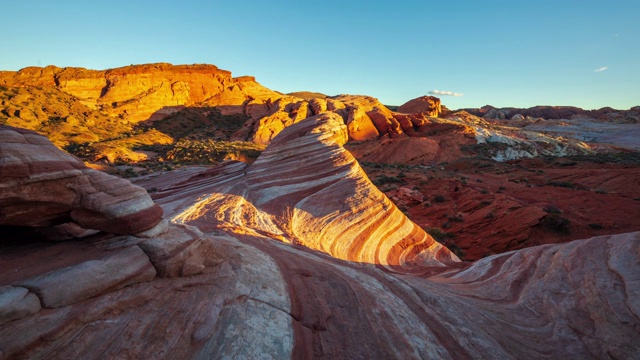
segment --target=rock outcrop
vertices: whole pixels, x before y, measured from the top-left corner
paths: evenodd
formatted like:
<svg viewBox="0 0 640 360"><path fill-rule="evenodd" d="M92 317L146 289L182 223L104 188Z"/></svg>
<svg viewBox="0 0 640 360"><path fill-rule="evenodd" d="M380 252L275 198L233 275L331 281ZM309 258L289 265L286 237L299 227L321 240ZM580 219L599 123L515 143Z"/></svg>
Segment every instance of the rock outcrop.
<svg viewBox="0 0 640 360"><path fill-rule="evenodd" d="M498 108L488 105L486 105L480 108L462 109L472 114L488 119L496 119L501 120L510 119L516 115L533 118L541 118L546 120L555 119L570 119L578 117L584 117L613 122L630 123L638 123L640 120L640 111L637 106L626 110L618 110L608 107L592 110L587 110L572 106L536 106L528 108L516 108L510 107L502 108Z"/></svg>
<svg viewBox="0 0 640 360"><path fill-rule="evenodd" d="M134 234L151 228L160 222L163 210L152 201L145 190L123 179L112 176L87 168L82 162L58 149L43 136L31 131L0 125L0 225L37 227L50 226L72 221L86 229L94 229L116 234Z"/></svg>
<svg viewBox="0 0 640 360"><path fill-rule="evenodd" d="M439 117L442 112L441 103L440 99L436 97L432 96L424 96L413 99L398 107L397 111L401 113L409 114L420 113L433 117Z"/></svg>
<svg viewBox="0 0 640 360"><path fill-rule="evenodd" d="M205 190L212 195L184 209L175 219L209 232L218 227L228 227L253 234L270 234L285 241L327 253L336 258L357 262L407 267L430 264L438 266L458 259L403 215L368 179L354 158L342 146L348 141L348 130L341 117L333 112L309 118L285 129L275 138L255 162L245 168L237 167L234 181L226 181L230 174L226 173L211 182L218 185ZM158 193L164 198L168 194Z"/></svg>
<svg viewBox="0 0 640 360"><path fill-rule="evenodd" d="M232 78L230 71L222 70L213 65L175 65L158 63L154 64L137 65L105 70L90 70L82 68L61 68L50 66L44 68L34 67L25 68L17 72L9 71L0 71L0 85L9 86L41 86L54 87L78 98L88 107L100 110L125 121L135 122L162 118L184 107L204 103L213 103L217 105L227 105L242 106L248 99L257 100L278 99L281 95L258 84L253 77L244 77Z"/></svg>

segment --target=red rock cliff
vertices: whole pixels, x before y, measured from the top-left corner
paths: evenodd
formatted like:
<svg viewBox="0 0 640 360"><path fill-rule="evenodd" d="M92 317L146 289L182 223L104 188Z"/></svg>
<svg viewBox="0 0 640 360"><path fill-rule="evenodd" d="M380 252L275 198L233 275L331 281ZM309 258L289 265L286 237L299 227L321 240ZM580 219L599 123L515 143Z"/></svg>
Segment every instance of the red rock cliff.
<svg viewBox="0 0 640 360"><path fill-rule="evenodd" d="M90 70L82 68L61 68L50 66L44 68L30 67L16 72L8 71L0 72L0 85L11 86L53 86L80 99L86 105L126 120L135 122L155 118L161 118L184 106L189 106L213 99L228 105L240 105L249 99L260 99L277 98L281 95L263 87L250 77L231 78L231 72L220 69L213 65L174 65L163 63L137 65L105 70Z"/></svg>

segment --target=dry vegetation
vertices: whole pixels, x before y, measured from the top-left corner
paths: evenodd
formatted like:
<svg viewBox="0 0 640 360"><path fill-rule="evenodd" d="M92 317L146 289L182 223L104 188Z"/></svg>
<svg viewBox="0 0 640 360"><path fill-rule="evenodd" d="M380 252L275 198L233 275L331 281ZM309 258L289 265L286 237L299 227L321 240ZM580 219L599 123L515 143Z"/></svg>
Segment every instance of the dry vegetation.
<svg viewBox="0 0 640 360"><path fill-rule="evenodd" d="M218 109L211 107L196 107L183 109L161 120L134 125L86 106L78 99L55 88L41 87L18 87L14 88L0 87L0 123L33 130L45 135L57 146L105 171L124 176L131 176L161 169L169 169L188 164L207 165L230 159L251 162L259 155L264 147L250 143L228 141L232 134L243 126L248 117L243 115L222 115Z"/></svg>

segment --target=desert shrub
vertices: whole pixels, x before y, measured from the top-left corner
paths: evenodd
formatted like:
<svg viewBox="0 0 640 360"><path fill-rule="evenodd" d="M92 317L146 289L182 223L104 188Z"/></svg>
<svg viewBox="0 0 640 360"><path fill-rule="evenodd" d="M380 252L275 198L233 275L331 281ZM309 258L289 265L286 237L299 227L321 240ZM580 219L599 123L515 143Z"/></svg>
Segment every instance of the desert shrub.
<svg viewBox="0 0 640 360"><path fill-rule="evenodd" d="M567 181L561 181L557 182L551 181L553 182L549 182L549 185L557 187L575 188L576 187L575 184L572 183Z"/></svg>
<svg viewBox="0 0 640 360"><path fill-rule="evenodd" d="M564 167L573 166L577 165L577 162L573 161L571 161L567 162L559 163L559 166Z"/></svg>
<svg viewBox="0 0 640 360"><path fill-rule="evenodd" d="M445 246L452 252L461 259L464 259L465 254L463 250L458 246L451 241L456 238L456 235L452 233L443 231L442 229L435 227L425 227L424 230L437 241Z"/></svg>
<svg viewBox="0 0 640 360"><path fill-rule="evenodd" d="M589 227L595 230L599 230L603 229L603 226L601 224L595 223L591 223L587 225L589 226Z"/></svg>
<svg viewBox="0 0 640 360"><path fill-rule="evenodd" d="M384 168L384 165L380 163L368 162L361 162L360 164L363 166L370 167L378 169L380 169Z"/></svg>
<svg viewBox="0 0 640 360"><path fill-rule="evenodd" d="M390 183L398 183L403 181L397 177L393 177L385 175L380 175L376 177L376 178L373 182L374 185L378 186Z"/></svg>
<svg viewBox="0 0 640 360"><path fill-rule="evenodd" d="M433 196L433 202L440 203L445 202L446 200L445 196L440 194Z"/></svg>
<svg viewBox="0 0 640 360"><path fill-rule="evenodd" d="M561 214L562 212L561 210L554 205L548 205L544 207L543 210L544 211L549 214Z"/></svg>
<svg viewBox="0 0 640 360"><path fill-rule="evenodd" d="M425 227L424 230L437 241L441 243L443 243L447 241L456 237L454 233L446 232L439 228L435 227Z"/></svg>
<svg viewBox="0 0 640 360"><path fill-rule="evenodd" d="M564 234L570 234L570 220L562 216L562 211L558 208L553 205L547 205L542 209L548 214L542 218L541 223L548 229L552 231Z"/></svg>
<svg viewBox="0 0 640 360"><path fill-rule="evenodd" d="M445 244L447 248L462 260L463 260L465 256L465 252L457 245L452 243Z"/></svg>
<svg viewBox="0 0 640 360"><path fill-rule="evenodd" d="M570 234L570 220L564 217L559 214L549 214L542 219L542 223L547 229L563 234Z"/></svg>
<svg viewBox="0 0 640 360"><path fill-rule="evenodd" d="M233 156L241 158L255 159L259 156L263 148L262 146L250 142L230 141L218 141L210 139L196 140L198 139L181 139L173 145L168 147L168 150L161 154L161 158L166 161L172 161L177 164L179 162L185 164L216 164L222 161L229 156Z"/></svg>

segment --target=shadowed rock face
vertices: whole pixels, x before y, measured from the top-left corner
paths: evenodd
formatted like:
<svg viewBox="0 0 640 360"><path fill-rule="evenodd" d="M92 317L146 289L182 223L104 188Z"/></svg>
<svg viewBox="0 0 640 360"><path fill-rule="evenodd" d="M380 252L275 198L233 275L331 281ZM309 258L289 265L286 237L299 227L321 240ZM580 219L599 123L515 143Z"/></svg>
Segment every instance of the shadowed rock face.
<svg viewBox="0 0 640 360"><path fill-rule="evenodd" d="M18 247L0 253L0 354L8 358L297 358L439 359L640 358L640 233L605 236L558 245L546 245L488 257L473 264L455 262L455 257L416 227L370 184L352 157L343 148L347 130L338 115L322 115L297 123L281 132L253 165L231 162L209 169L190 169L139 179L138 184L160 188L153 197L175 221L193 224L206 233L191 237L198 230L174 223L166 233L138 245L136 237L100 238L85 242L82 250L70 243L59 243L46 248ZM136 260L118 268L117 277L100 285L111 292L87 297L85 292L75 292L71 300L50 285L70 281L63 276L92 265L91 277L118 263L119 253ZM38 253L56 254L43 275L25 264L37 263ZM88 260L65 270L65 257L83 256ZM113 251L96 261L90 257L107 249ZM154 278L150 263L164 276ZM37 301L51 309L39 311Z"/></svg>
<svg viewBox="0 0 640 360"><path fill-rule="evenodd" d="M31 131L19 129L8 126L0 126L0 225L39 227L59 224L72 221L86 229L94 229L116 234L132 234L152 228L162 219L162 209L151 200L144 189L133 185L129 181L86 168L82 162L58 149L43 136Z"/></svg>

